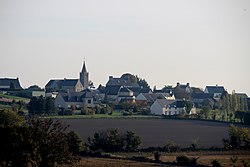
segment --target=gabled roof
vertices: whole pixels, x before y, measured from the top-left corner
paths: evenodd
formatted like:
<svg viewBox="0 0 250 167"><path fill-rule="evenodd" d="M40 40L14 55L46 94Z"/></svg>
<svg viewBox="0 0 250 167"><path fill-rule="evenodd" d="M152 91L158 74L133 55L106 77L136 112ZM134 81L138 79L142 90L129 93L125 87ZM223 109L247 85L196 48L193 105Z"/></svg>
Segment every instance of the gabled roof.
<svg viewBox="0 0 250 167"><path fill-rule="evenodd" d="M130 88L125 87L121 87L119 91L120 92L129 92L127 93L132 92L134 92L129 89Z"/></svg>
<svg viewBox="0 0 250 167"><path fill-rule="evenodd" d="M246 93L236 93L234 94L240 98L245 99L243 98L248 98L248 97Z"/></svg>
<svg viewBox="0 0 250 167"><path fill-rule="evenodd" d="M0 78L0 89L12 89L21 90L22 88L21 86L18 78L15 79L11 78Z"/></svg>
<svg viewBox="0 0 250 167"><path fill-rule="evenodd" d="M45 87L50 87L54 84L57 84L58 87L69 86L75 86L77 84L78 80L79 79L64 79L58 80L60 79L56 80L52 80L54 79L51 80L47 83Z"/></svg>
<svg viewBox="0 0 250 167"><path fill-rule="evenodd" d="M75 86L77 84L78 80L79 79L66 79L62 80L59 82L60 86Z"/></svg>
<svg viewBox="0 0 250 167"><path fill-rule="evenodd" d="M192 96L193 99L213 99L213 96L215 96L211 93L193 93Z"/></svg>
<svg viewBox="0 0 250 167"><path fill-rule="evenodd" d="M185 101L181 100L173 100L161 99L157 99L156 102L158 102L162 108L168 107L172 107L183 108L185 107Z"/></svg>
<svg viewBox="0 0 250 167"><path fill-rule="evenodd" d="M173 103L175 103L175 100L170 100L162 99L158 99L154 102L158 102L161 107L163 108L169 106Z"/></svg>
<svg viewBox="0 0 250 167"><path fill-rule="evenodd" d="M167 93L142 93L142 95L146 98L148 102L152 103L158 99L166 99L166 97L171 97L171 95Z"/></svg>
<svg viewBox="0 0 250 167"><path fill-rule="evenodd" d="M118 95L118 93L121 87L120 85L108 85L110 86L106 86L105 91L106 89L106 94L109 95Z"/></svg>
<svg viewBox="0 0 250 167"><path fill-rule="evenodd" d="M223 93L225 90L223 86L206 86L205 90L206 89L208 92L209 93L213 93L211 94L218 93Z"/></svg>

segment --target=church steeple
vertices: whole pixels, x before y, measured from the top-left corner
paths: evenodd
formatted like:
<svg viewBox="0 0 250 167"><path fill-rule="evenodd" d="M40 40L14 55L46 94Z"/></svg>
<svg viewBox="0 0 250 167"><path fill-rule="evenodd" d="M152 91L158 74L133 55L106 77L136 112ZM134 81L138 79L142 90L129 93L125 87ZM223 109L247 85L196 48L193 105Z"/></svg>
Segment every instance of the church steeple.
<svg viewBox="0 0 250 167"><path fill-rule="evenodd" d="M79 78L82 85L84 89L87 89L89 85L89 72L88 74L85 61L84 59L82 70L80 73L80 77Z"/></svg>
<svg viewBox="0 0 250 167"><path fill-rule="evenodd" d="M84 61L82 69L82 73L87 72L85 60Z"/></svg>

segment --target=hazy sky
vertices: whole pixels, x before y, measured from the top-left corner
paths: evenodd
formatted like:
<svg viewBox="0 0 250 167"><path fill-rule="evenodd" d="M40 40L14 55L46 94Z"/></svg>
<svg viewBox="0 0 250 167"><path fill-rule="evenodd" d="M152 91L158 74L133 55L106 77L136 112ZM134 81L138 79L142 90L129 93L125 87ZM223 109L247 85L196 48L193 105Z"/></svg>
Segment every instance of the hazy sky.
<svg viewBox="0 0 250 167"><path fill-rule="evenodd" d="M191 85L203 88L207 85L224 85L230 92L234 89L238 92L246 92L250 97L250 0L122 0L45 0L0 0L0 77L19 77L22 86L26 87L36 84L42 87L52 78L78 78L85 57L87 64L87 68L90 73L90 78L96 86L107 83L108 75L119 76L127 71L146 79L152 88L155 84L159 89L165 85L174 85L178 82L185 83L189 82Z"/></svg>

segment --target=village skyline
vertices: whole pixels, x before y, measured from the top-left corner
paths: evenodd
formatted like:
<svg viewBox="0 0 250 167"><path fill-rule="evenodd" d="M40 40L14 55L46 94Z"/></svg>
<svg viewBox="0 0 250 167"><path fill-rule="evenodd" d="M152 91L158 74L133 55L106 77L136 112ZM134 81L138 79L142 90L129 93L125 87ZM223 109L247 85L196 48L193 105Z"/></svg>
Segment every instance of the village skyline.
<svg viewBox="0 0 250 167"><path fill-rule="evenodd" d="M92 85L93 83L92 88L96 89L100 85L105 86L109 81L110 77L115 78L119 78L123 76L124 75L132 75L137 76L137 77L146 81L148 85L152 90L156 89L160 89L159 90L167 86L168 87L174 87L179 84L186 85L190 85L190 87L198 88L203 91L204 91L206 86L220 86L225 87L225 89L228 93L232 93L233 91L237 93L246 93L248 96L248 92L244 91L237 91L236 89L232 89L231 92L224 84L220 84L214 83L208 84L204 83L204 86L198 86L194 84L187 81L181 82L179 80L174 83L167 83L161 86L154 85L150 85L150 84L147 79L148 78L144 78L139 75L129 72L125 72L119 75L111 75L106 76L106 81L102 83L95 83L91 78L91 73L89 72L85 58L84 59L81 69L77 74L78 74L78 76L74 77L53 77L46 81L47 82L43 85L36 84L32 84L25 86L23 86L22 81L22 79L18 77L2 77L0 78L18 79L22 88L25 89L31 86L38 86L42 88L42 89L46 89L46 85L48 84L50 80L71 80L76 78L76 80L81 80L80 76L79 78L79 73L81 75L83 68L88 74L87 79ZM83 89L85 89L89 86L84 86L85 88Z"/></svg>

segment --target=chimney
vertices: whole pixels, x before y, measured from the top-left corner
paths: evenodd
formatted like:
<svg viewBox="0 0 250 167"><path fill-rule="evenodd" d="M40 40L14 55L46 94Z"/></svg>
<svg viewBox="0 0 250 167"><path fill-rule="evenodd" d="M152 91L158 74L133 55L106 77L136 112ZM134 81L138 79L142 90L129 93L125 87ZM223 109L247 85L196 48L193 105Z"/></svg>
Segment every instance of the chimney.
<svg viewBox="0 0 250 167"><path fill-rule="evenodd" d="M181 83L177 82L177 86L180 86L180 84Z"/></svg>

